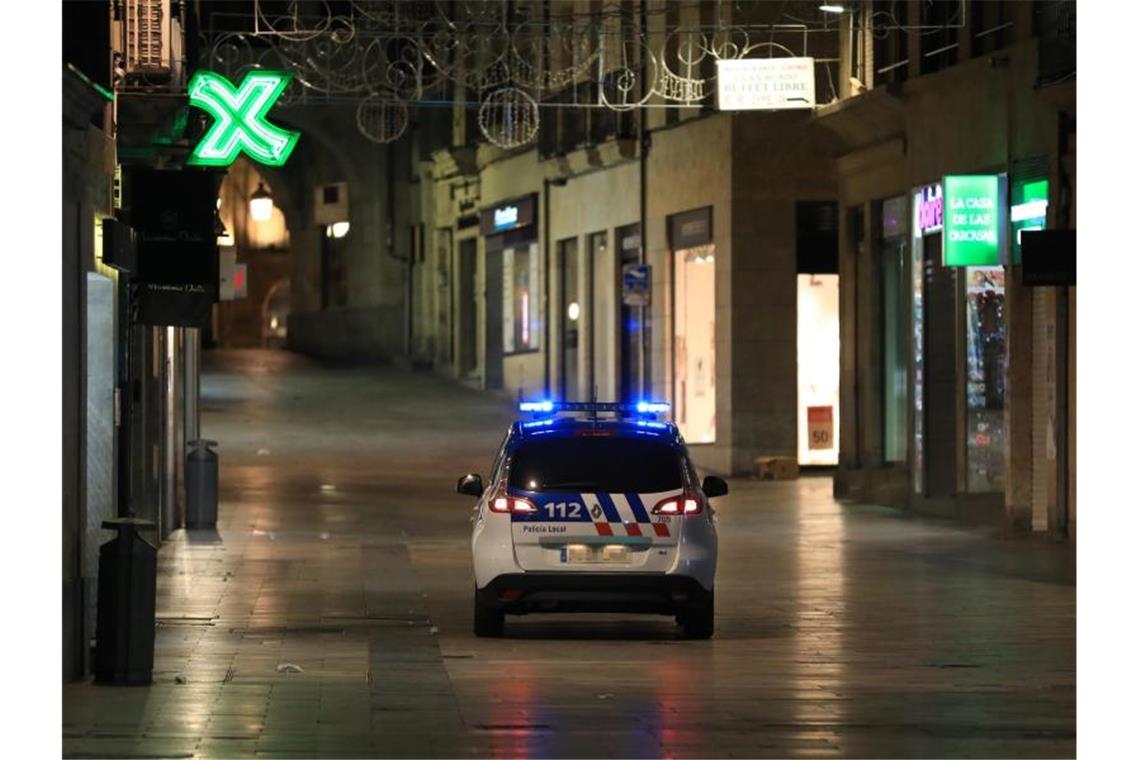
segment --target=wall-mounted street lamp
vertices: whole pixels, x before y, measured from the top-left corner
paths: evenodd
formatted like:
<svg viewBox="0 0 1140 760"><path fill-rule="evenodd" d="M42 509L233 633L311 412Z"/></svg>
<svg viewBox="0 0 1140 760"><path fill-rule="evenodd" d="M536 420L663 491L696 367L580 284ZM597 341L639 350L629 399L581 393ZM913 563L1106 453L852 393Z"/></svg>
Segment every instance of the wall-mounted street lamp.
<svg viewBox="0 0 1140 760"><path fill-rule="evenodd" d="M819 10L826 13L839 14L843 14L845 11L844 5L832 4L824 4L819 6Z"/></svg>
<svg viewBox="0 0 1140 760"><path fill-rule="evenodd" d="M263 183L259 182L258 188L251 194L249 202L250 214L253 220L259 222L267 221L271 218L274 207L272 196Z"/></svg>
<svg viewBox="0 0 1140 760"><path fill-rule="evenodd" d="M326 226L326 237L338 239L343 238L348 232L350 228L350 223L347 221L340 221Z"/></svg>

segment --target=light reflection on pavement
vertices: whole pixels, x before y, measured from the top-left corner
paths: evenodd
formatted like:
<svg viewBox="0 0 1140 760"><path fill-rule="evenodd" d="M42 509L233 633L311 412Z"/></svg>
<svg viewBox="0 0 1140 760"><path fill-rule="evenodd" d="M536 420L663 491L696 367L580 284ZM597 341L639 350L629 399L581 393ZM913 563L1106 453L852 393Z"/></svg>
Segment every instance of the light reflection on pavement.
<svg viewBox="0 0 1140 760"><path fill-rule="evenodd" d="M177 533L160 555L155 685L144 689L64 687L64 755L502 757L1072 756L1075 752L1075 569L1072 547L1027 540L1001 541L983 532L868 505L841 505L831 498L827 477L763 483L734 478L717 506L720 536L716 636L710 641L682 641L669 618L565 615L508 617L506 639L490 640L471 636L470 499L453 493L456 477L472 470L486 475L512 410L508 403L428 375L378 368L330 368L280 352L237 352L209 357L204 385L203 433L220 442L222 501L218 535Z"/></svg>

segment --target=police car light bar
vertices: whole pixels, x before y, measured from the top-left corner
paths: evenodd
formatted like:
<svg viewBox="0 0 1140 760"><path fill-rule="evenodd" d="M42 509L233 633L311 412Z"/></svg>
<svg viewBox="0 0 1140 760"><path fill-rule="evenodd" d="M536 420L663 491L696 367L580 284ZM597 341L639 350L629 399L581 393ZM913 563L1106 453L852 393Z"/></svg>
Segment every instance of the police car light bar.
<svg viewBox="0 0 1140 760"><path fill-rule="evenodd" d="M520 402L519 407L519 411L526 412L533 412L548 413L554 411L555 404L550 401L531 401L527 402Z"/></svg>
<svg viewBox="0 0 1140 760"><path fill-rule="evenodd" d="M624 412L628 413L635 412L641 415L651 415L668 413L672 407L667 402L647 401L640 401L635 404L610 402L557 402L546 400L520 402L518 406L520 412L539 413L549 414L563 412Z"/></svg>

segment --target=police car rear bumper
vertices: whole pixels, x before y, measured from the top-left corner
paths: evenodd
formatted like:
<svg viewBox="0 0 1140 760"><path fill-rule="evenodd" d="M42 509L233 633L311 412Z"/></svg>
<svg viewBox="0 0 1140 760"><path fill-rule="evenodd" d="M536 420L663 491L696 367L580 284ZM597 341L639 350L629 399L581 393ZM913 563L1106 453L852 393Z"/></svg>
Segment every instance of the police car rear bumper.
<svg viewBox="0 0 1140 760"><path fill-rule="evenodd" d="M500 575L485 587L477 590L482 603L510 614L523 614L543 612L601 612L640 613L673 615L709 594L694 578L676 575L621 573L529 573Z"/></svg>

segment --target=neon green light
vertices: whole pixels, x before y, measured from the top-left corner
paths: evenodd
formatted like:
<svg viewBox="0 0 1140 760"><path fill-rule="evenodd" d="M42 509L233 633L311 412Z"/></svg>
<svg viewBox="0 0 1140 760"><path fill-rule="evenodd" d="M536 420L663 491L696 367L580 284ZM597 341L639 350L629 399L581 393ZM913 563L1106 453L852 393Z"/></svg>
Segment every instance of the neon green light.
<svg viewBox="0 0 1140 760"><path fill-rule="evenodd" d="M249 72L237 89L226 78L214 72L198 71L188 85L189 103L204 110L214 117L214 123L192 152L187 164L210 166L229 166L243 152L255 161L272 166L280 166L288 159L301 133L283 129L268 122L265 115L292 79L291 73L259 70Z"/></svg>

